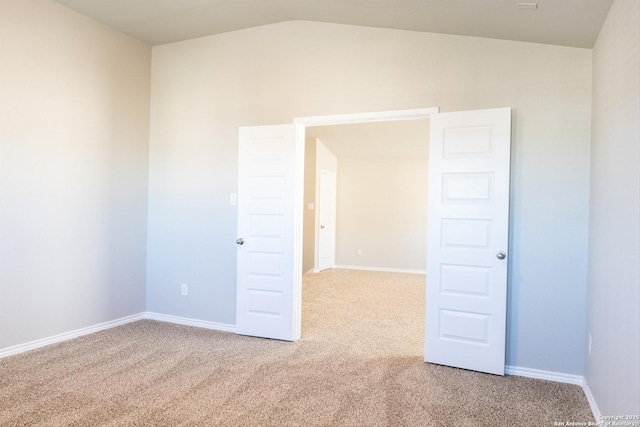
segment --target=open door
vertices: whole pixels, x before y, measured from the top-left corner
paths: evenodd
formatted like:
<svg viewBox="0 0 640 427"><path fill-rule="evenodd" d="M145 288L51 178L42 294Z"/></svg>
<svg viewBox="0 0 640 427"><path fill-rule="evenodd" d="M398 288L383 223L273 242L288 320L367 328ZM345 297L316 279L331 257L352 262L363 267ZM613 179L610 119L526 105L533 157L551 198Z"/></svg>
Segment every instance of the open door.
<svg viewBox="0 0 640 427"><path fill-rule="evenodd" d="M294 125L276 125L272 126L241 127L239 131L238 223L237 258L237 299L236 326L238 334L292 341L299 338L300 322L294 302L295 292L294 279L296 281L294 255L296 228L295 208L296 188L295 176L297 156Z"/></svg>
<svg viewBox="0 0 640 427"><path fill-rule="evenodd" d="M325 170L321 170L319 186L320 192L318 209L319 208L318 257L318 270L321 271L333 268L335 267L336 251L336 214L337 180L335 172Z"/></svg>
<svg viewBox="0 0 640 427"><path fill-rule="evenodd" d="M430 126L429 206L428 226L425 361L445 365L500 375L504 375L505 363L509 203L511 108L432 114Z"/></svg>

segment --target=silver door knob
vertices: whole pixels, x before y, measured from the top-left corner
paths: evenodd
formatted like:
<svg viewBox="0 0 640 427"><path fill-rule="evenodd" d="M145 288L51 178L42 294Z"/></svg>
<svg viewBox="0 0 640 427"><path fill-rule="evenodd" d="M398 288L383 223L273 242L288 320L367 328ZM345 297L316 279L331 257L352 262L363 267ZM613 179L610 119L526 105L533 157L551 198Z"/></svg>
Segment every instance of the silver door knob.
<svg viewBox="0 0 640 427"><path fill-rule="evenodd" d="M323 225L321 225L320 228L323 229L326 227Z"/></svg>
<svg viewBox="0 0 640 427"><path fill-rule="evenodd" d="M238 238L236 241L237 244L239 245L243 245L244 243L244 239L242 238Z"/></svg>
<svg viewBox="0 0 640 427"><path fill-rule="evenodd" d="M506 256L505 252L501 251L497 253L496 256L498 259L502 260L506 258Z"/></svg>

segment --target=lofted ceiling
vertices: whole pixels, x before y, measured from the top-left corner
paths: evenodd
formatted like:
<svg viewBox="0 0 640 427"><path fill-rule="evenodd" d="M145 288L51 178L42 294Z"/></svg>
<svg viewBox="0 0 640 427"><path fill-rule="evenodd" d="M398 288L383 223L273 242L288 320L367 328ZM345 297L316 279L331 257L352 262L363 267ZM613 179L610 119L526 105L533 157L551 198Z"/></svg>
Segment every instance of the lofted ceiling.
<svg viewBox="0 0 640 427"><path fill-rule="evenodd" d="M378 122L337 125L309 127L305 128L305 136L319 139L337 158L352 157L405 157L428 156L429 119L424 119L413 120Z"/></svg>
<svg viewBox="0 0 640 427"><path fill-rule="evenodd" d="M592 48L613 0L54 0L59 3L152 45L156 45L291 20L302 20L482 37L586 48Z"/></svg>

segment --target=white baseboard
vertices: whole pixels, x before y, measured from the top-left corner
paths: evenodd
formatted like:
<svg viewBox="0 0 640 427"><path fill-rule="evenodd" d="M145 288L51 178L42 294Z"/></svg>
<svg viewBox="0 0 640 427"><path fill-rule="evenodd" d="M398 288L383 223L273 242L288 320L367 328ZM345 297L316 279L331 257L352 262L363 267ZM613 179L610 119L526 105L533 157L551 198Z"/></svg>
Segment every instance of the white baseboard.
<svg viewBox="0 0 640 427"><path fill-rule="evenodd" d="M150 312L143 312L137 314L64 333L14 346L0 349L0 359L49 345L65 341L140 320L147 319L176 324L234 333L237 331L235 325L214 322ZM504 371L508 375L519 376L578 385L581 386L589 403L595 419L598 420L601 414L589 387L583 376L514 366L506 366ZM336 266L336 268L399 272L409 273L424 274L424 272L413 270L395 270L366 267L346 266Z"/></svg>
<svg viewBox="0 0 640 427"><path fill-rule="evenodd" d="M197 327L235 333L236 329L235 325L218 323L156 313L148 312L143 312L137 314L79 329L45 338L1 349L0 350L0 358L12 356L49 345L58 343L76 338L93 333L112 328L136 321L147 319L160 321L170 323Z"/></svg>
<svg viewBox="0 0 640 427"><path fill-rule="evenodd" d="M584 382L583 376L536 369L513 366L505 366L505 373L508 375L519 376L531 378L578 385L582 386Z"/></svg>
<svg viewBox="0 0 640 427"><path fill-rule="evenodd" d="M589 404L596 423L600 418L601 414L598 408L597 404L585 379L583 376L541 370L537 369L525 368L514 366L505 366L505 373L508 375L521 376L525 377L552 381L578 385L581 386Z"/></svg>
<svg viewBox="0 0 640 427"><path fill-rule="evenodd" d="M189 326L234 333L236 332L236 327L235 325L199 320L195 319L150 312L145 312L145 318L147 319L170 323Z"/></svg>
<svg viewBox="0 0 640 427"><path fill-rule="evenodd" d="M340 269L360 270L369 271L392 272L398 273L421 274L426 274L426 270L408 269L389 268L383 267L356 266L352 265L336 265L335 268Z"/></svg>
<svg viewBox="0 0 640 427"><path fill-rule="evenodd" d="M586 397L588 401L592 412L596 421L599 421L602 414L601 413L599 409L595 399L591 392L591 391L587 383L586 379L582 382L582 387Z"/></svg>
<svg viewBox="0 0 640 427"><path fill-rule="evenodd" d="M45 338L5 348L0 350L0 358L6 357L32 350L49 345L69 340L82 336L119 326L140 320L145 319L145 313L139 313L137 314L79 329Z"/></svg>

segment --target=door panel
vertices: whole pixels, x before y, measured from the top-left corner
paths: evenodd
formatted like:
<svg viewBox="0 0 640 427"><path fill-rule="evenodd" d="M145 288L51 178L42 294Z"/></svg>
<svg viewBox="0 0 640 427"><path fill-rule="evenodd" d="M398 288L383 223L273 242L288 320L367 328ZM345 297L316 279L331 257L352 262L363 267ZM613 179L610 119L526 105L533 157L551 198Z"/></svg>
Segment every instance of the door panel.
<svg viewBox="0 0 640 427"><path fill-rule="evenodd" d="M294 220L295 135L293 124L272 126L242 127L239 131L238 225L239 243L237 247L237 304L236 325L238 334L286 340L295 340L293 289L294 273L293 251L294 247Z"/></svg>
<svg viewBox="0 0 640 427"><path fill-rule="evenodd" d="M503 375L505 362L508 226L509 206L510 142L511 109L498 109L436 114L431 116L427 269L427 294L425 344L425 361L462 368Z"/></svg>
<svg viewBox="0 0 640 427"><path fill-rule="evenodd" d="M320 219L319 242L319 263L318 270L322 271L328 269L335 267L336 237L336 173L325 170L321 170L320 174L319 221Z"/></svg>

